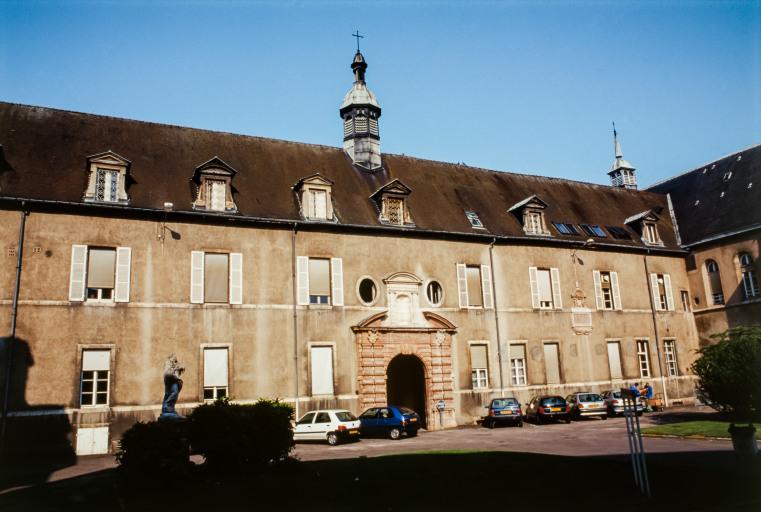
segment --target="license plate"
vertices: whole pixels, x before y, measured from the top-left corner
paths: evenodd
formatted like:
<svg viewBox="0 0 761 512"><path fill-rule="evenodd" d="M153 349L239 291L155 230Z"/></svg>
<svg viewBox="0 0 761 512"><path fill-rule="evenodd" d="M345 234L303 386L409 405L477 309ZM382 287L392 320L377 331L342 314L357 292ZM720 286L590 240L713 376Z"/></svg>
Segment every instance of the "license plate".
<svg viewBox="0 0 761 512"><path fill-rule="evenodd" d="M551 412L560 412L561 410L561 408L559 407L552 407L551 410Z"/></svg>
<svg viewBox="0 0 761 512"><path fill-rule="evenodd" d="M512 415L513 413L513 411L511 410L504 410L499 414L506 415Z"/></svg>
<svg viewBox="0 0 761 512"><path fill-rule="evenodd" d="M359 431L355 429L356 430L349 430L349 434L358 434L359 432Z"/></svg>
<svg viewBox="0 0 761 512"><path fill-rule="evenodd" d="M416 422L419 420L416 418L411 418L410 417L409 422Z"/></svg>

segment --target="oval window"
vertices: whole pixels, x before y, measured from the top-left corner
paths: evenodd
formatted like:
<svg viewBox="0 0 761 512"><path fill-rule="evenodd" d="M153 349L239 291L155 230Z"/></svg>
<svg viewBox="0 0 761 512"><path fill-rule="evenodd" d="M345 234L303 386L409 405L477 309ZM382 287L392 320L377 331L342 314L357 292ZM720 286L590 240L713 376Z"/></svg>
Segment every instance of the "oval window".
<svg viewBox="0 0 761 512"><path fill-rule="evenodd" d="M377 295L377 288L375 282L370 278L364 278L360 280L358 287L358 294L360 299L364 304L369 305L373 304L375 302Z"/></svg>
<svg viewBox="0 0 761 512"><path fill-rule="evenodd" d="M442 303L443 299L443 289L438 281L430 281L427 286L426 291L427 298L429 302L432 306L438 306Z"/></svg>

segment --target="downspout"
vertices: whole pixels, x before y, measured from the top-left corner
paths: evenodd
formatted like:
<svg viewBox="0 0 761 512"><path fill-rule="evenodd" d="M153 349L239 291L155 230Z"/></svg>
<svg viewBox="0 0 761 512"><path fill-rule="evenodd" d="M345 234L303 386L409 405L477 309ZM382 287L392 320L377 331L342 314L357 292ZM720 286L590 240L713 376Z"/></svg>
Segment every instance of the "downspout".
<svg viewBox="0 0 761 512"><path fill-rule="evenodd" d="M504 395L503 374L503 361L502 356L500 330L498 313L495 271L493 255L493 249L496 242L496 236L489 245L489 252L491 271L492 298L494 307L494 314L497 342L497 350L499 369L500 396Z"/></svg>
<svg viewBox="0 0 761 512"><path fill-rule="evenodd" d="M0 429L0 453L4 452L7 420L9 404L12 364L14 352L17 321L18 303L20 291L20 285L25 229L25 224L28 213L25 209L26 203L22 201L21 206L17 253L17 259L14 292L12 302L11 325L10 334L7 339L4 391L1 422Z"/></svg>
<svg viewBox="0 0 761 512"><path fill-rule="evenodd" d="M666 386L666 382L664 374L660 349L660 339L655 306L654 297L647 260L647 256L650 252L649 248L646 255L643 255L644 268L650 299L652 320L655 334L656 348L656 353L657 355L665 406L669 406L668 396Z"/></svg>
<svg viewBox="0 0 761 512"><path fill-rule="evenodd" d="M297 292L296 267L296 247L297 225L295 222L292 229L291 246L292 272L292 287L293 291L292 300L293 324L294 354L294 367L295 371L294 375L295 383L295 419L299 420L299 348L298 333L297 310Z"/></svg>

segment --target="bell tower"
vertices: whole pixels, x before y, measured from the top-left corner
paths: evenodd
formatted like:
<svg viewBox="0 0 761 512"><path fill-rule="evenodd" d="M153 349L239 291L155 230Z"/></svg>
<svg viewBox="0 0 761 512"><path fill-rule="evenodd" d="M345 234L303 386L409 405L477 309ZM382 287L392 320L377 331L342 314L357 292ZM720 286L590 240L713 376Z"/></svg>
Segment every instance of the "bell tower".
<svg viewBox="0 0 761 512"><path fill-rule="evenodd" d="M371 171L379 170L382 164L380 148L379 121L381 114L381 109L374 94L369 90L365 81L365 73L368 65L358 47L351 66L355 79L352 87L345 96L339 112L343 121L344 137L343 148L355 164ZM357 34L358 42L361 36Z"/></svg>
<svg viewBox="0 0 761 512"><path fill-rule="evenodd" d="M612 186L633 189L637 189L637 182L635 172L635 168L627 161L623 157L621 147L617 137L617 133L615 127L615 123L613 123L614 146L615 156L614 162L608 173L610 177Z"/></svg>

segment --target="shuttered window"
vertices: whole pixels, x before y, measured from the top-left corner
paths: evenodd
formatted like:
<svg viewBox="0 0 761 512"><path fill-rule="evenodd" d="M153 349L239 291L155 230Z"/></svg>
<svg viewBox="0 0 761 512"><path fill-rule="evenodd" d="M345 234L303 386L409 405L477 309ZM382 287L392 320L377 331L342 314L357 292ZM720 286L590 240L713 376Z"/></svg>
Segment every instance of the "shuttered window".
<svg viewBox="0 0 761 512"><path fill-rule="evenodd" d="M315 346L310 349L311 379L312 395L332 395L334 392L333 375L333 348L330 346Z"/></svg>
<svg viewBox="0 0 761 512"><path fill-rule="evenodd" d="M612 271L607 272L603 271L593 270L593 276L595 291L596 305L598 310L618 310L622 309L618 281L618 277L616 272Z"/></svg>
<svg viewBox="0 0 761 512"><path fill-rule="evenodd" d="M309 193L311 201L310 218L319 219L328 219L327 208L327 192L324 190L310 190Z"/></svg>
<svg viewBox="0 0 761 512"><path fill-rule="evenodd" d="M459 299L459 304L461 308L475 308L494 309L494 303L491 268L487 265L474 265L456 264Z"/></svg>
<svg viewBox="0 0 761 512"><path fill-rule="evenodd" d="M205 348L203 351L204 364L203 368L204 372L203 374L204 400L213 400L223 397L228 396L229 378L228 369L228 348L222 347L220 348Z"/></svg>
<svg viewBox="0 0 761 512"><path fill-rule="evenodd" d="M482 289L481 284L481 276L480 267L474 266L468 266L466 269L468 297L468 307L482 307L483 305Z"/></svg>
<svg viewBox="0 0 761 512"><path fill-rule="evenodd" d="M650 274L652 294L653 294L653 301L656 311L674 310L675 306L674 304L671 284L671 280L669 274L659 274L654 273Z"/></svg>
<svg viewBox="0 0 761 512"><path fill-rule="evenodd" d="M320 304L339 306L344 306L342 258L312 258L300 255L297 259L297 297L299 305Z"/></svg>
<svg viewBox="0 0 761 512"><path fill-rule="evenodd" d="M317 259L309 258L309 288L310 304L329 304L330 294L330 263L328 259Z"/></svg>
<svg viewBox="0 0 761 512"><path fill-rule="evenodd" d="M102 301L129 302L131 267L131 249L127 247L105 248L89 247L85 245L73 245L70 275L69 296L69 301Z"/></svg>
<svg viewBox="0 0 761 512"><path fill-rule="evenodd" d="M242 253L205 253L201 251L192 251L191 256L191 303L219 303L242 304L243 298L243 262Z"/></svg>
<svg viewBox="0 0 761 512"><path fill-rule="evenodd" d="M204 274L204 302L209 303L224 303L229 301L229 258L228 254L212 253L205 253Z"/></svg>
<svg viewBox="0 0 761 512"><path fill-rule="evenodd" d="M538 309L562 309L562 298L560 290L560 282L559 271L557 268L543 269L535 267L529 267L529 278L531 290L532 307Z"/></svg>
<svg viewBox="0 0 761 512"><path fill-rule="evenodd" d="M472 389L484 389L488 388L488 370L487 345L483 344L479 344L477 345L471 345L470 347L472 382Z"/></svg>

